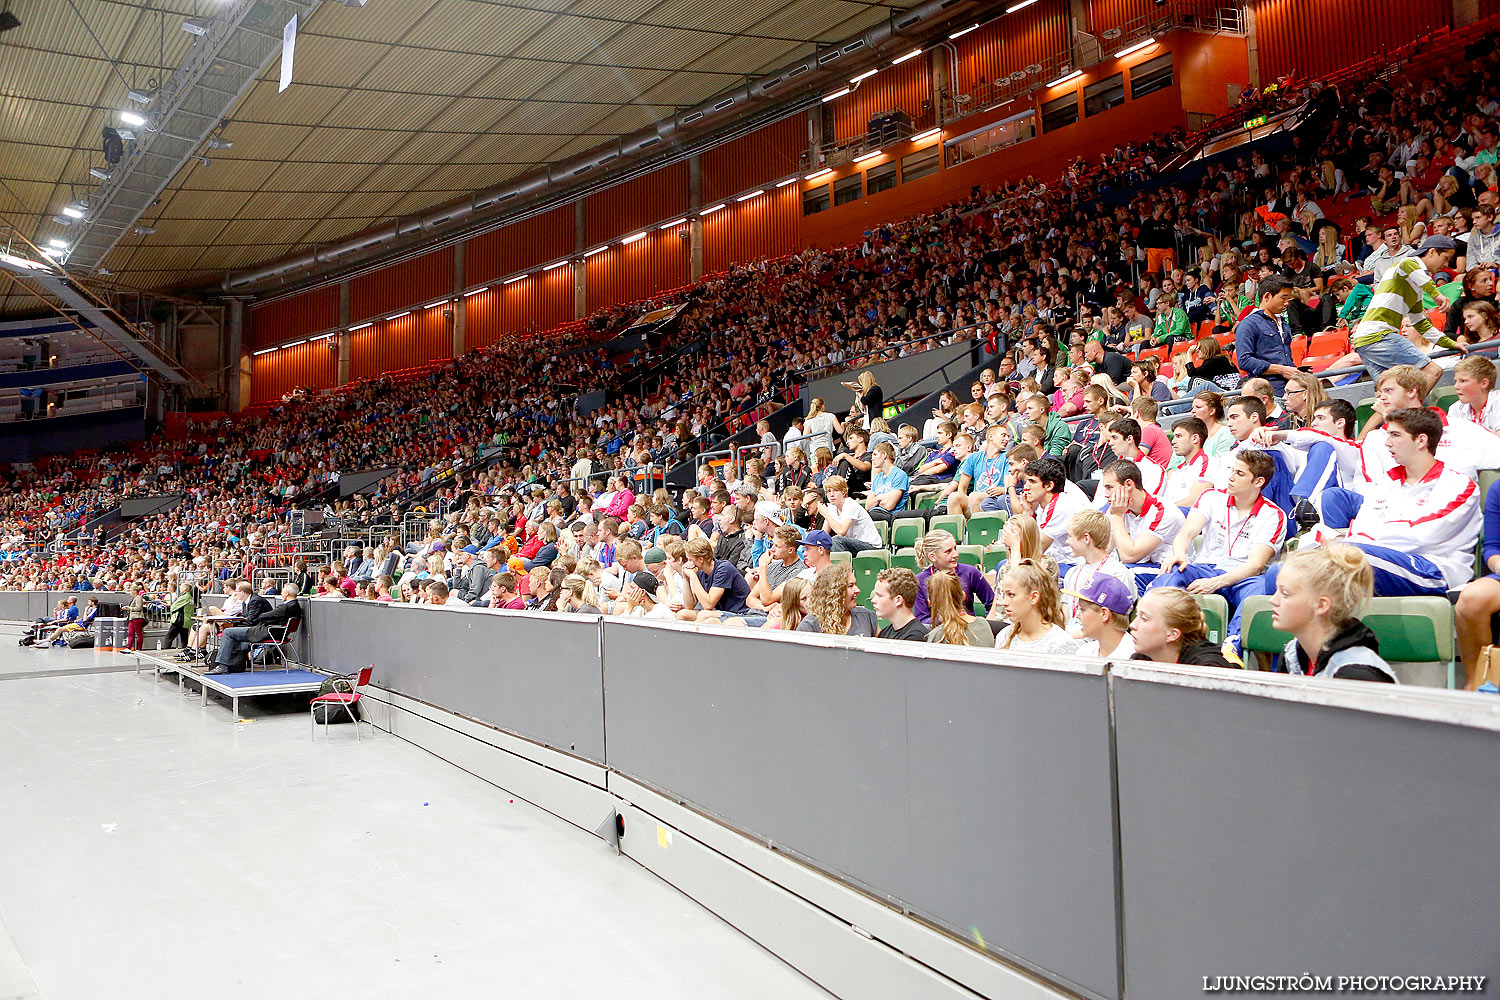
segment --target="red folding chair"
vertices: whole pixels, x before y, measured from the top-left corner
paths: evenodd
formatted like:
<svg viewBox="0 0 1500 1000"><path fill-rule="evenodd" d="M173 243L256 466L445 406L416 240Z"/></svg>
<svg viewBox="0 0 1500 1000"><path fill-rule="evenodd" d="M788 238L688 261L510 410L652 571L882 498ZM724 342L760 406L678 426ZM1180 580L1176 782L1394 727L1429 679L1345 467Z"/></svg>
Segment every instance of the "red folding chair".
<svg viewBox="0 0 1500 1000"><path fill-rule="evenodd" d="M292 618L284 625L267 626L270 637L267 641L255 644L251 649L250 662L253 670L256 650L268 646L276 649L280 657L282 669L289 669L294 666L300 667L301 665L295 654L295 644L292 640L300 628L301 618Z"/></svg>
<svg viewBox="0 0 1500 1000"><path fill-rule="evenodd" d="M336 691L312 697L310 705L311 738L315 740L317 720L317 707L321 704L329 706L324 712L335 712L334 706L342 706L356 726L356 739L362 739L359 733L360 718L355 709L362 697L360 690L369 683L373 669L373 664L361 669L356 675L350 675L341 679L353 682L350 691Z"/></svg>

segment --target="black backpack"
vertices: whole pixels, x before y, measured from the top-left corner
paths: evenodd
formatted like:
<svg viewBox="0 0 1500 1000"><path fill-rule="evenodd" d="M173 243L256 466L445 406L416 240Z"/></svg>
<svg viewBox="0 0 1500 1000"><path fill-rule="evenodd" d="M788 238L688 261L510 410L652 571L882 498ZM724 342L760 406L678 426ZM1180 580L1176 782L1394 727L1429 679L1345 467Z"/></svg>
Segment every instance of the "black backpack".
<svg viewBox="0 0 1500 1000"><path fill-rule="evenodd" d="M337 703L325 702L312 705L315 723L326 725L352 722L351 714L352 709ZM357 673L326 678L318 689L318 696L333 693L349 694L353 692Z"/></svg>

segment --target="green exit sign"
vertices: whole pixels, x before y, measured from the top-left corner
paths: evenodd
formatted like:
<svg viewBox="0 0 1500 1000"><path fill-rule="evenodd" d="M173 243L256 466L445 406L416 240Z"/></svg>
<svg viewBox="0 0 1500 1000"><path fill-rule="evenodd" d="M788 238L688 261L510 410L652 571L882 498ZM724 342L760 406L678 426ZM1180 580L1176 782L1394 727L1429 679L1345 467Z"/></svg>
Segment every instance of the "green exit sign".
<svg viewBox="0 0 1500 1000"><path fill-rule="evenodd" d="M1267 123L1267 118L1264 114L1245 121L1243 126L1247 130L1251 130Z"/></svg>

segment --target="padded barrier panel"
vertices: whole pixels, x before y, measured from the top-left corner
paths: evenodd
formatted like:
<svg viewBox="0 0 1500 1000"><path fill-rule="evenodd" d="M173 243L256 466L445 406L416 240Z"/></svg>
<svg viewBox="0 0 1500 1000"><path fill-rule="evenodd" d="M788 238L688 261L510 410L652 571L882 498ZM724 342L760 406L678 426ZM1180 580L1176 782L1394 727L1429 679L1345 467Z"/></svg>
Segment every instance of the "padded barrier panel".
<svg viewBox="0 0 1500 1000"><path fill-rule="evenodd" d="M604 710L598 622L593 617L414 606L349 600L309 599L309 661L326 670L353 672L368 664L375 664L374 682L383 688L508 731L565 752L574 753L600 763L604 761Z"/></svg>
<svg viewBox="0 0 1500 1000"><path fill-rule="evenodd" d="M610 621L604 626L610 766L923 917L1090 996L1117 998L1116 923L1107 691L1102 662L1062 661L1050 668L997 664L998 654L891 641L855 643L821 636L736 633Z"/></svg>
<svg viewBox="0 0 1500 1000"><path fill-rule="evenodd" d="M78 596L81 606L86 606L88 598L95 597L104 605L120 605L129 599L124 593L98 591L80 592L34 591L20 592L0 591L0 621L15 622L30 622L42 617L51 618L56 604L66 596Z"/></svg>
<svg viewBox="0 0 1500 1000"><path fill-rule="evenodd" d="M1384 685L1274 678L1132 664L1116 668L1113 679L1117 742L1127 981L1131 998L1199 997L1204 976L1284 973L1334 975L1500 975L1500 953L1489 917L1500 895L1500 869L1489 860L1488 842L1500 822L1491 764L1500 749L1500 707L1458 692L1393 690Z"/></svg>

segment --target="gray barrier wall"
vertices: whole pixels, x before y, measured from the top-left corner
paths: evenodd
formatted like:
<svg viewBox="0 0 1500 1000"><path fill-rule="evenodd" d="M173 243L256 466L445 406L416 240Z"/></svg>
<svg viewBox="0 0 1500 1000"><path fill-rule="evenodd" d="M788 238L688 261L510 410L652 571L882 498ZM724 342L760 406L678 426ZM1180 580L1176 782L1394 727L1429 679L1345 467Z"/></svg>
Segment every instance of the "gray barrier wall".
<svg viewBox="0 0 1500 1000"><path fill-rule="evenodd" d="M1044 669L999 665L991 654L886 640L865 643L781 634L738 634L610 621L604 628L610 766L967 938L983 939L989 948L1091 997L1118 997L1107 690L1102 661L1057 662Z"/></svg>
<svg viewBox="0 0 1500 1000"><path fill-rule="evenodd" d="M976 342L964 341L958 344L946 345L906 357L870 366L861 366L809 382L802 390L803 400L821 396L828 411L840 414L847 412L854 402L854 392L841 384L846 381L855 381L859 373L869 367L888 396L903 390L903 397L922 396L944 387L949 379L935 369L949 361L955 362L947 367L955 374L972 365L974 361L965 362L976 348ZM918 384L911 384L921 378Z"/></svg>
<svg viewBox="0 0 1500 1000"><path fill-rule="evenodd" d="M128 595L116 592L89 591L85 592L71 591L67 592L51 591L0 591L0 621L11 622L32 622L39 618L50 618L57 603L66 596L78 596L81 605L86 605L88 598L97 598L103 604L123 604L129 600Z"/></svg>
<svg viewBox="0 0 1500 1000"><path fill-rule="evenodd" d="M1500 951L1490 917L1500 896L1500 869L1490 861L1490 844L1500 824L1500 803L1492 786L1500 706L1463 693L1406 689L1398 694L1382 685L1318 683L1132 664L1113 673L1127 979L1132 997L1162 998L1201 995L1203 976L1269 974L1500 975Z"/></svg>
<svg viewBox="0 0 1500 1000"><path fill-rule="evenodd" d="M323 669L349 673L374 663L380 687L501 728L554 748L603 763L605 759L603 683L598 620L592 617L427 607L361 601L314 599L308 601L309 660Z"/></svg>

